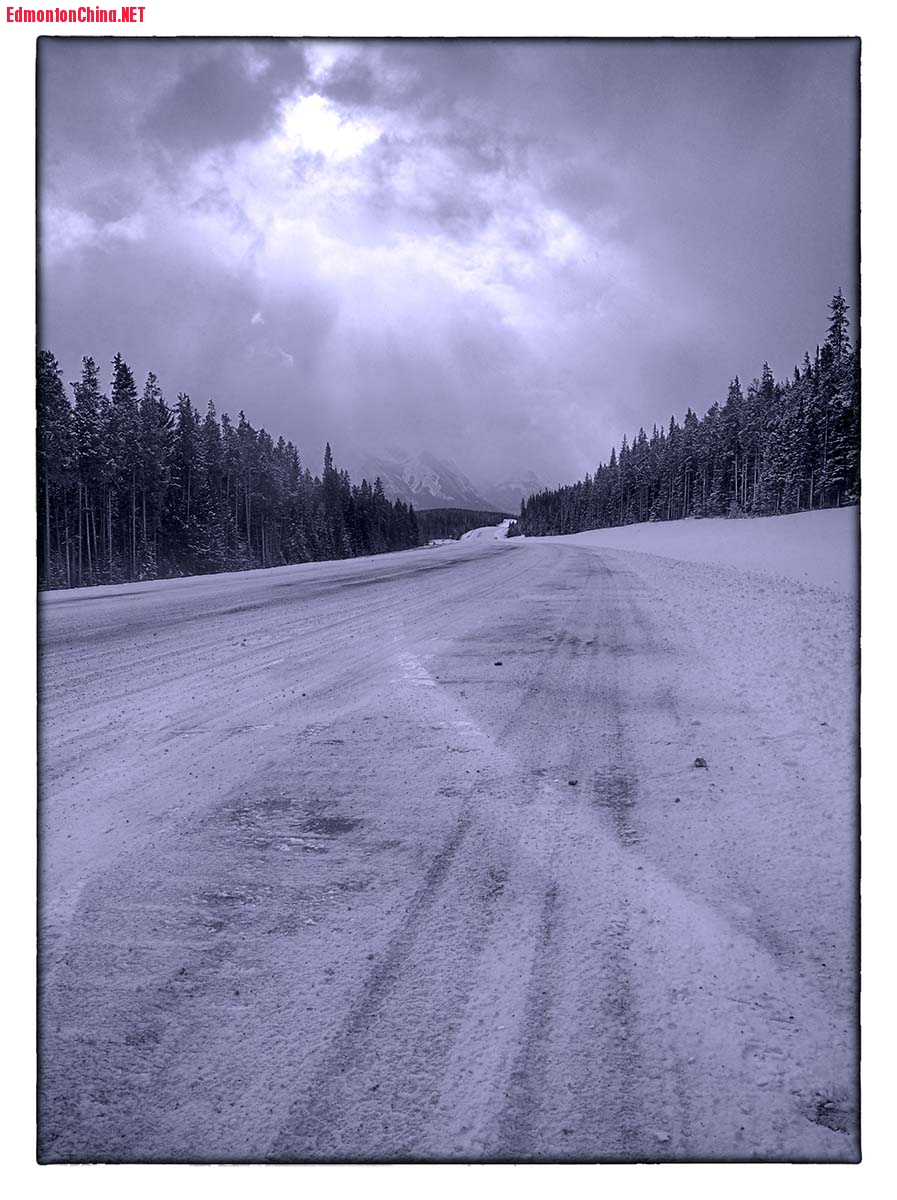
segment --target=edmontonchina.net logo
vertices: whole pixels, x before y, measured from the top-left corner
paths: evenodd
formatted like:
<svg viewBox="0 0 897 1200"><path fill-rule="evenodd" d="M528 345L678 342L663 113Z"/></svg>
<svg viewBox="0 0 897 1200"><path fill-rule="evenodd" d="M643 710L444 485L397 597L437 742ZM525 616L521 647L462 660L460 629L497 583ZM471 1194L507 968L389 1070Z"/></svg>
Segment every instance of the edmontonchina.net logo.
<svg viewBox="0 0 897 1200"><path fill-rule="evenodd" d="M55 8L28 8L8 6L6 10L7 23L74 24L109 23L126 24L143 23L146 6L132 6L108 9L99 7Z"/></svg>

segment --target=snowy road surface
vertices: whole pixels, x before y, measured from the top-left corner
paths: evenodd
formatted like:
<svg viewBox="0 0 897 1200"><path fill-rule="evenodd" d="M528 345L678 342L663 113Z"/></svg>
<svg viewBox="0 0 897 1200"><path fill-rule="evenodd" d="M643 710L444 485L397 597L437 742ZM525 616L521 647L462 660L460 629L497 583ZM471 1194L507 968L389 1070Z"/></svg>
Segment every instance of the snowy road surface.
<svg viewBox="0 0 897 1200"><path fill-rule="evenodd" d="M727 568L562 542L481 540L365 560L45 595L42 605L42 1037L41 1156L45 1160L657 1159L856 1159L854 601L845 595Z"/></svg>

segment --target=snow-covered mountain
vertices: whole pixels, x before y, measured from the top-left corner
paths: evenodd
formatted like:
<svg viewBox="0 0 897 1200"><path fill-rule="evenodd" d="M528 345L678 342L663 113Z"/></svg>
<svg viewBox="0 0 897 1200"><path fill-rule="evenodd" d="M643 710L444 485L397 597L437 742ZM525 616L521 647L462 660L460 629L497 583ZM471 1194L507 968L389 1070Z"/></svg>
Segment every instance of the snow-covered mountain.
<svg viewBox="0 0 897 1200"><path fill-rule="evenodd" d="M493 511L502 511L501 506L486 498L452 461L439 459L426 451L415 455L395 454L388 459L369 456L351 465L350 473L354 482L366 477L371 483L379 475L387 497L392 500L400 498L407 503L413 503L416 509L453 508ZM519 509L519 497L515 504Z"/></svg>
<svg viewBox="0 0 897 1200"><path fill-rule="evenodd" d="M520 507L521 500L539 492L547 486L531 471L518 478L505 480L489 486L484 486L480 489L494 507L501 511L518 514Z"/></svg>

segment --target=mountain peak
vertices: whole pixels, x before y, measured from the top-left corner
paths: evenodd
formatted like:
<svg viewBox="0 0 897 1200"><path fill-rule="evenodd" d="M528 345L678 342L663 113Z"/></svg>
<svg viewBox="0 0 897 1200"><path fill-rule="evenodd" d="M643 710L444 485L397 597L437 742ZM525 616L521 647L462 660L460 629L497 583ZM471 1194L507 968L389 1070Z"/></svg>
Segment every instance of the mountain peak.
<svg viewBox="0 0 897 1200"><path fill-rule="evenodd" d="M414 453L396 445L387 446L380 455L370 454L350 464L350 473L355 483L366 477L372 483L379 475L388 498L414 504L416 509L459 508L517 514L522 500L543 490L546 485L530 470L498 482L474 483L450 457L440 458L425 448Z"/></svg>
<svg viewBox="0 0 897 1200"><path fill-rule="evenodd" d="M397 447L390 447L386 452L390 457L367 456L356 463L350 473L357 482L363 477L371 481L379 476L389 500L401 499L418 509L457 508L490 511L497 511L496 506L485 497L453 462L439 458L427 451L410 455Z"/></svg>

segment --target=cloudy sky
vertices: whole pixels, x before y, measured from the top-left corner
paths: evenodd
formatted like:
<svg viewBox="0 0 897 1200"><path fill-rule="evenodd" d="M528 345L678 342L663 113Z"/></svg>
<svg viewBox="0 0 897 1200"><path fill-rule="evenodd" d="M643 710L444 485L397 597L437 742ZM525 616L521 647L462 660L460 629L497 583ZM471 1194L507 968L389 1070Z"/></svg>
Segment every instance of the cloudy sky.
<svg viewBox="0 0 897 1200"><path fill-rule="evenodd" d="M396 444L449 456L477 480L493 480L533 470L547 483L574 478L595 465L623 435L723 399L732 374L750 380L766 360L782 375L824 336L828 301L839 285L855 303L856 42L710 42L84 40L47 38L40 41L41 339L74 380L83 353L105 364L120 350L141 380L154 369L171 400L183 389L202 410L207 401L294 440L313 469L328 437L338 459Z"/></svg>

